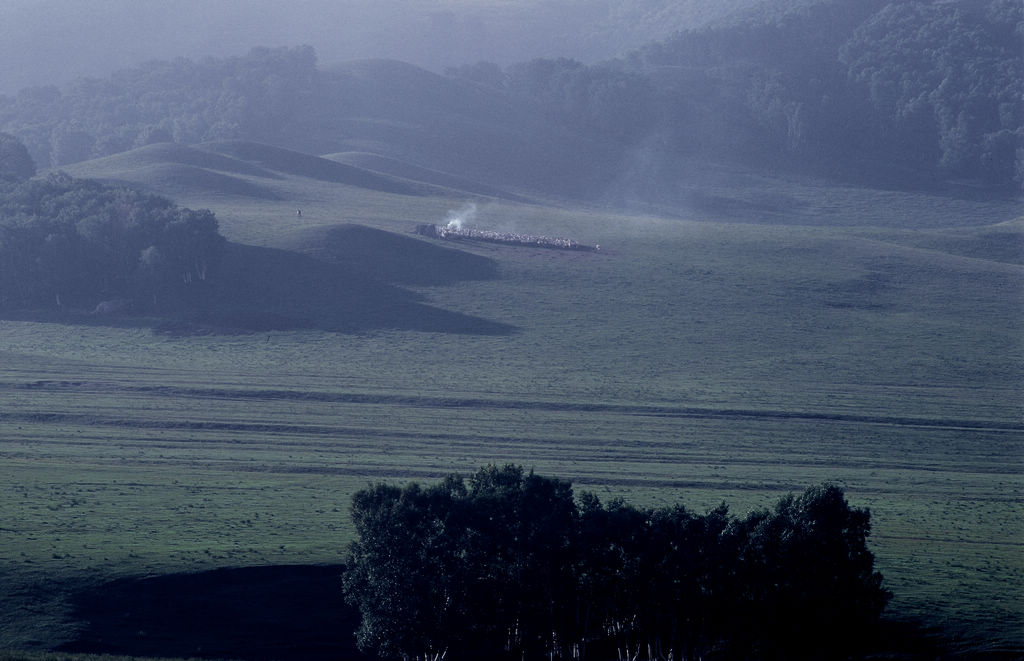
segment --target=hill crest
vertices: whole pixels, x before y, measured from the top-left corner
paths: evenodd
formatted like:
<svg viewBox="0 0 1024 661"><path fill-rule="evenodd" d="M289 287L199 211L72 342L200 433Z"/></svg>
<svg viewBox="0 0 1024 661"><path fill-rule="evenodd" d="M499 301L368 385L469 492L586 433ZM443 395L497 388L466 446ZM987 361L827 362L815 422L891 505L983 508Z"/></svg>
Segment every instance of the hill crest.
<svg viewBox="0 0 1024 661"><path fill-rule="evenodd" d="M341 224L330 226L309 228L295 231L279 242L282 247L360 272L386 282L411 285L443 285L465 280L489 280L498 278L497 263L492 259L455 249L438 246L423 240L357 224Z"/></svg>

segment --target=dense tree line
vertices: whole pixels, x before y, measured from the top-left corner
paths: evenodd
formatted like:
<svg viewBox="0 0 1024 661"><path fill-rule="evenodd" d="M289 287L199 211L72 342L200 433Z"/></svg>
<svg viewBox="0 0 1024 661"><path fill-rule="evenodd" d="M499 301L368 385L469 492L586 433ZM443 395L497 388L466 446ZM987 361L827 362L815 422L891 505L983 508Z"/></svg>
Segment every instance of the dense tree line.
<svg viewBox="0 0 1024 661"><path fill-rule="evenodd" d="M166 311L182 303L189 292L212 275L223 253L224 241L212 211L180 208L165 198L87 180L78 180L62 173L29 179L35 167L11 137L0 134L0 173L11 172L10 176L0 177L0 310L53 308L90 311L103 301L118 301L118 306L133 305L140 311Z"/></svg>
<svg viewBox="0 0 1024 661"><path fill-rule="evenodd" d="M882 177L902 183L929 178L965 177L999 186L1024 185L1024 110L1019 91L1024 88L1024 62L1020 56L1024 35L1024 5L1014 0L973 0L962 2L862 0L767 4L762 13L744 14L741 20L684 32L613 61L589 67L570 60L538 60L514 66L500 73L484 64L451 69L448 73L500 87L533 100L564 123L637 145L646 140L670 159L673 154L705 155L851 174L881 171Z"/></svg>
<svg viewBox="0 0 1024 661"><path fill-rule="evenodd" d="M888 598L865 542L870 530L869 511L849 506L841 489L828 483L782 499L772 508L732 518L724 505L701 516L683 507L638 508L615 499L605 504L588 492L576 499L570 484L509 465L486 467L467 479L452 475L434 486L377 484L354 494L351 511L357 534L343 579L346 599L362 612L357 637L361 649L403 659L553 659L844 658L867 645Z"/></svg>
<svg viewBox="0 0 1024 661"><path fill-rule="evenodd" d="M448 75L485 87L522 107L603 148L585 156L594 171L612 173L641 149L664 170L665 181L653 181L652 192L666 187L679 156L728 159L853 176L875 176L896 185L961 178L1003 187L1024 185L1024 64L1020 55L1024 34L1024 6L1017 0L779 0L710 26L681 32L614 60L588 66L568 59L540 59L505 67L484 63L449 69ZM105 79L82 79L65 87L28 88L13 96L0 96L0 130L17 135L40 166L55 167L168 139L187 144L220 139L254 140L307 151L331 151L345 139L378 139L372 116L375 105L418 105L408 89L396 89L385 98L360 99L367 89L344 75L319 69L312 47L255 49L245 56L218 59L159 61L117 72ZM356 112L360 122L345 122L344 112ZM395 119L382 110L380 120ZM415 124L416 113L402 119Z"/></svg>
<svg viewBox="0 0 1024 661"><path fill-rule="evenodd" d="M894 3L883 8L858 27L839 53L857 90L867 93L882 131L918 139L915 146L922 154L938 155L938 166L952 176L971 176L1002 183L1024 176L1024 116L1021 92L1024 87L1024 4L1014 0L994 0L984 3Z"/></svg>
<svg viewBox="0 0 1024 661"><path fill-rule="evenodd" d="M27 179L35 175L36 171L35 164L24 145L15 137L5 133L0 133L0 181L18 181Z"/></svg>
<svg viewBox="0 0 1024 661"><path fill-rule="evenodd" d="M311 47L279 48L256 48L243 57L209 58L196 62L183 57L172 61L154 61L135 68L119 70L106 79L88 78L78 80L61 90L54 86L26 88L13 97L0 95L0 129L16 135L26 146L36 163L44 167L54 167L116 153L155 142L173 141L186 144L225 139L252 139L284 144L310 128L306 113L316 109L310 98L317 86L316 56Z"/></svg>

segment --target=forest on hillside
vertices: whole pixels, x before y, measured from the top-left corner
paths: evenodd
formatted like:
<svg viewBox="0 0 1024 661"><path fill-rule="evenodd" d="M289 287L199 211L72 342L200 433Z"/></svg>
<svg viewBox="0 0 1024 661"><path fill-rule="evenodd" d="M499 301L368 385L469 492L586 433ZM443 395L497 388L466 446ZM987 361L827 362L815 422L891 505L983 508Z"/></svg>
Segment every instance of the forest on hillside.
<svg viewBox="0 0 1024 661"><path fill-rule="evenodd" d="M940 177L967 178L999 186L1024 183L1024 107L1019 98L1024 85L1024 5L1010 0L947 3L861 0L813 4L798 11L751 15L746 21L681 33L615 61L588 67L568 60L538 60L517 65L501 73L483 64L453 72L503 86L514 94L536 100L544 111L564 122L626 145L645 145L670 155L701 155L861 178L871 170L899 184Z"/></svg>
<svg viewBox="0 0 1024 661"><path fill-rule="evenodd" d="M600 187L642 154L646 169L639 196L654 196L674 175L674 163L684 157L728 160L797 171L811 171L893 185L931 185L950 178L1008 190L1024 185L1024 104L1019 103L1024 76L1020 52L1024 31L1024 7L1014 0L971 0L960 2L834 0L812 3L779 3L776 10L744 13L733 20L682 32L611 61L590 65L567 59L539 59L504 67L484 62L448 69L447 81L426 72L413 82L407 71L387 70L375 83L388 89L387 95L370 96L364 81L345 69L321 69L312 47L257 48L242 56L196 61L183 57L118 71L103 79L80 79L64 87L27 88L12 96L0 96L0 129L20 138L39 167L52 168L167 140L186 144L242 138L321 154L369 137L359 131L380 130L401 107L405 124L415 125L423 98L411 89L425 84L435 108L463 113L458 120L468 125L505 122L493 112L496 105L573 136L582 149L578 161L590 163ZM417 130L428 134L433 118L422 113ZM547 140L537 135L535 148L542 153ZM490 102L476 105L469 100L483 97Z"/></svg>

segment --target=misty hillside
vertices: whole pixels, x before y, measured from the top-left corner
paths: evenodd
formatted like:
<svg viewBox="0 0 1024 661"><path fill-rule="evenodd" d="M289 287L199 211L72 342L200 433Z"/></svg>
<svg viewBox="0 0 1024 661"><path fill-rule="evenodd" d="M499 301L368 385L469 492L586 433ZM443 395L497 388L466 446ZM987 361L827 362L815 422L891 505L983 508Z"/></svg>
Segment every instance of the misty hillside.
<svg viewBox="0 0 1024 661"><path fill-rule="evenodd" d="M66 166L62 170L74 176L98 180L110 184L130 186L169 196L198 195L230 196L257 200L282 201L289 197L278 190L281 182L289 177L354 187L388 194L418 196L451 194L452 190L426 176L414 177L418 172L413 168L396 166L389 169L405 171L406 177L379 167L375 169L347 163L339 158L323 158L280 147L245 141L216 141L189 146L172 143L157 143L113 155ZM451 179L446 184L456 184L459 180Z"/></svg>
<svg viewBox="0 0 1024 661"><path fill-rule="evenodd" d="M42 177L0 177L0 317L51 318L74 323L110 321L131 315L170 333L225 332L314 328L353 333L382 328L452 333L507 334L510 326L430 306L421 295L391 284L433 285L496 278L496 264L489 258L436 246L405 236L352 224L287 230L286 250L226 242L213 211L181 208L169 200L137 188L156 188L136 179L131 189L57 173ZM101 159L108 162L150 160L135 176L159 177L163 186L193 187L207 193L220 184L220 196L231 195L264 205L271 194L248 195L245 187L258 188L235 175L274 179L277 175L213 152L169 145ZM303 178L329 187L342 182L353 188L363 185L376 195L384 177L335 162L255 143L225 143L213 146L255 158L274 169L300 171ZM203 165L237 173L233 175L204 169Z"/></svg>
<svg viewBox="0 0 1024 661"><path fill-rule="evenodd" d="M220 59L156 61L100 79L81 79L64 87L30 88L0 99L0 129L21 138L39 167L59 167L152 144L253 141L313 154L357 152L427 170L512 193L532 193L619 205L685 205L678 186L696 162L735 163L761 170L811 173L889 187L945 187L950 180L1009 191L1020 186L1024 112L1018 100L1024 77L1019 48L1024 31L1024 8L1012 0L974 0L960 3L890 2L883 0L782 0L736 10L642 47L621 58L590 65L571 59L535 59L506 66L485 62L453 67L444 76L395 60L374 59L324 67L312 47L255 48L246 55Z"/></svg>
<svg viewBox="0 0 1024 661"><path fill-rule="evenodd" d="M160 3L140 3L133 0L107 0L85 3L75 0L6 0L0 4L0 93L13 94L25 87L66 83L83 76L105 76L113 71L155 59L225 57L244 52L254 45L283 46L311 44L327 65L365 57L404 60L432 70L484 60L505 65L535 57L570 57L590 62L608 59L682 29L698 27L767 0L476 0L471 3L454 3L449 0L419 0L413 4L396 0L305 0L298 5L277 0L177 0Z"/></svg>

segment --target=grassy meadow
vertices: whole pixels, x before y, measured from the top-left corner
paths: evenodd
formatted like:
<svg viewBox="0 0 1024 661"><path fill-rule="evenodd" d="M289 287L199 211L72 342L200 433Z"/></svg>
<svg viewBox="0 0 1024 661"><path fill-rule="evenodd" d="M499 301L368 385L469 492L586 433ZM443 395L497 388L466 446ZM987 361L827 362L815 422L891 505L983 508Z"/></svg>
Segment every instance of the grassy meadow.
<svg viewBox="0 0 1024 661"><path fill-rule="evenodd" d="M372 481L430 480L490 463L515 462L597 493L642 504L682 503L701 511L725 501L736 512L768 505L785 493L828 479L843 486L852 504L872 509L872 547L893 597L891 612L948 627L973 646L1024 647L1024 530L1024 421L1021 417L1024 313L1022 227L1015 201L989 201L758 178L740 173L706 173L703 203L692 209L626 214L550 200L502 201L380 174L369 188L330 166L297 171L270 156L236 163L198 152L168 162L143 150L71 168L72 174L130 181L170 195L183 206L213 208L229 241L271 248L294 248L313 231L349 222L396 233L412 243L415 223L437 222L472 199L480 228L568 237L601 250L574 252L462 242L442 245L492 262L497 276L438 285L403 283L426 305L507 326L504 333L421 332L393 323L346 333L316 328L249 333L191 335L158 333L137 320L0 321L0 618L0 648L47 648L74 637L77 625L65 610L72 591L119 577L235 566L341 562L351 533L347 510L350 494ZM195 167L232 178L224 187L187 185ZM297 281L293 296L313 296Z"/></svg>

